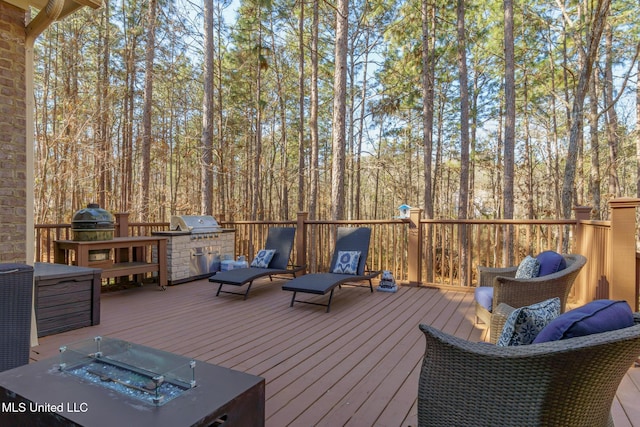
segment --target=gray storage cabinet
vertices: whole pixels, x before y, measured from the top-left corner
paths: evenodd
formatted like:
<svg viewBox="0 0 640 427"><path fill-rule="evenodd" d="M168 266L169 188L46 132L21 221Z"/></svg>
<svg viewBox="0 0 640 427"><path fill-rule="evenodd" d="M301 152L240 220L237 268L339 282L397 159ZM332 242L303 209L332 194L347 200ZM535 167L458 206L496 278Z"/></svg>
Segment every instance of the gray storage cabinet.
<svg viewBox="0 0 640 427"><path fill-rule="evenodd" d="M100 316L101 269L46 263L35 263L34 275L35 279L35 310L39 337L59 333L65 331L100 324Z"/></svg>
<svg viewBox="0 0 640 427"><path fill-rule="evenodd" d="M0 372L30 363L29 362L32 302L33 290L33 267L24 264L8 263L1 263L0 268Z"/></svg>

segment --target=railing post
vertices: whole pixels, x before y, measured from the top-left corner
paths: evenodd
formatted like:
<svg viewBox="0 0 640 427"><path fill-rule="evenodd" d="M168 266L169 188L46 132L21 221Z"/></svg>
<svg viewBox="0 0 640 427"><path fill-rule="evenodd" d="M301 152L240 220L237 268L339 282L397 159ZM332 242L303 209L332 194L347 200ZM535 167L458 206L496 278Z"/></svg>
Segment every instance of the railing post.
<svg viewBox="0 0 640 427"><path fill-rule="evenodd" d="M129 220L128 222L129 213L115 213L115 223L114 237L129 237ZM129 261L129 253L128 248L122 248L118 249L114 249L114 255L116 262L125 262ZM121 280L121 278L117 278L116 280Z"/></svg>
<svg viewBox="0 0 640 427"><path fill-rule="evenodd" d="M588 258L589 253L585 236L585 229L582 221L587 221L591 219L591 214L592 208L588 206L578 206L574 208L576 222L575 233L575 242L574 251L578 254L584 255ZM587 264L577 277L574 286L573 286L574 298L578 303L583 304L591 300L590 296L591 294L587 280L589 276L586 272L589 266Z"/></svg>
<svg viewBox="0 0 640 427"><path fill-rule="evenodd" d="M423 237L422 228L420 222L423 212L421 208L411 208L410 211L408 225L408 277L409 285L414 286L419 286L422 281L422 245Z"/></svg>
<svg viewBox="0 0 640 427"><path fill-rule="evenodd" d="M626 300L634 311L638 311L638 294L636 286L636 273L635 269L636 263L636 207L640 205L640 199L634 198L620 198L609 201L611 212L611 239L610 244L611 276L609 298L616 300Z"/></svg>
<svg viewBox="0 0 640 427"><path fill-rule="evenodd" d="M129 213L115 213L116 226L115 235L117 237L128 237L129 235L128 225L129 223L128 221Z"/></svg>
<svg viewBox="0 0 640 427"><path fill-rule="evenodd" d="M306 222L308 218L308 212L300 212L297 214L296 239L296 265L302 266L307 264L307 235ZM305 274L306 270L305 268L300 274Z"/></svg>

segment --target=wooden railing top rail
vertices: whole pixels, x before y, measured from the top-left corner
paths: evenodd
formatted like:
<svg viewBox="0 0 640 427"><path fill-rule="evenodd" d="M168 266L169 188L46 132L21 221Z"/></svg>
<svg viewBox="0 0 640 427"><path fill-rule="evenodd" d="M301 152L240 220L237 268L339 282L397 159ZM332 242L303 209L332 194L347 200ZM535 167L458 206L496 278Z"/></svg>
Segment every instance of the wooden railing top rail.
<svg viewBox="0 0 640 427"><path fill-rule="evenodd" d="M611 221L599 220L579 220L578 222L582 224L594 226L609 227L611 226Z"/></svg>
<svg viewBox="0 0 640 427"><path fill-rule="evenodd" d="M381 224L405 223L408 220L400 219L362 220L311 220L307 219L303 221L305 224L322 225L329 225L333 224L340 225L352 225Z"/></svg>
<svg viewBox="0 0 640 427"><path fill-rule="evenodd" d="M491 224L520 225L575 225L578 221L574 219L505 219L421 219L419 223L427 223L472 224Z"/></svg>
<svg viewBox="0 0 640 427"><path fill-rule="evenodd" d="M35 229L50 229L65 228L69 228L71 227L71 223L60 223L58 224L37 224L35 225Z"/></svg>
<svg viewBox="0 0 640 427"><path fill-rule="evenodd" d="M242 220L222 221L218 221L219 224L258 224L262 225L277 224L285 225L296 224L296 221L290 220Z"/></svg>

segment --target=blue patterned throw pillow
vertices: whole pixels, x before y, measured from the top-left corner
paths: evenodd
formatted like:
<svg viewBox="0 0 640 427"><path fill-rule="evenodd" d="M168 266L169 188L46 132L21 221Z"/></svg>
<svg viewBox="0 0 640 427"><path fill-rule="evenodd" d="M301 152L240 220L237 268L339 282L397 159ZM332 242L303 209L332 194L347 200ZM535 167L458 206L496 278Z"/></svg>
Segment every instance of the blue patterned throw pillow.
<svg viewBox="0 0 640 427"><path fill-rule="evenodd" d="M271 249L269 250L263 249L258 252L253 260L252 259L251 267L264 268L268 268L269 264L271 261L276 251Z"/></svg>
<svg viewBox="0 0 640 427"><path fill-rule="evenodd" d="M361 253L360 251L339 251L337 261L332 273L341 274L350 274L354 275L357 274L359 260Z"/></svg>
<svg viewBox="0 0 640 427"><path fill-rule="evenodd" d="M540 269L540 264L538 260L530 256L526 256L519 265L516 273L515 278L520 279L528 279L532 278L537 277Z"/></svg>
<svg viewBox="0 0 640 427"><path fill-rule="evenodd" d="M500 346L525 345L532 343L540 331L560 314L560 300L556 297L545 301L516 309L511 313L507 319L501 334L496 344Z"/></svg>

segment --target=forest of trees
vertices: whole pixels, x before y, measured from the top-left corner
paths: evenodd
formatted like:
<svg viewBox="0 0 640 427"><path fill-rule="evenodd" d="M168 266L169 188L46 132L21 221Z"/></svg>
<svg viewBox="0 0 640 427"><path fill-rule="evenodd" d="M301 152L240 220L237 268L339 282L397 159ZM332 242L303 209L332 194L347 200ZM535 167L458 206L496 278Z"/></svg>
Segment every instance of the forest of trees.
<svg viewBox="0 0 640 427"><path fill-rule="evenodd" d="M577 205L594 206L593 218L607 218L607 199L639 195L640 135L636 128L640 107L638 84L640 33L636 2L621 0L444 1L440 0L255 0L194 2L185 0L105 0L102 9L82 11L52 26L37 40L35 55L35 126L36 223L67 223L74 211L93 201L113 212L130 212L132 221L166 221L175 214L211 214L228 219L293 219L296 212L307 211L312 219L381 219L394 217L400 204L422 207L429 218L563 218Z"/></svg>

